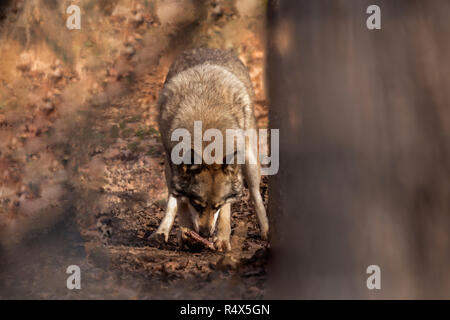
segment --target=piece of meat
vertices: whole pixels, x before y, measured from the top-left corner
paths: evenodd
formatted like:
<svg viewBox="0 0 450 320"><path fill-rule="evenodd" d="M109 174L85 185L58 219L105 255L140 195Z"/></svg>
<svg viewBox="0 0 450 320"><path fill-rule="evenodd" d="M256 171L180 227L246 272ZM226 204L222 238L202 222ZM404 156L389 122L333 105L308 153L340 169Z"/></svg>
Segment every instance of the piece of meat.
<svg viewBox="0 0 450 320"><path fill-rule="evenodd" d="M200 251L206 248L207 249L211 249L209 250L215 251L216 249L213 243L210 241L202 237L194 231L188 228L181 228L181 241L183 245L192 250L198 250Z"/></svg>

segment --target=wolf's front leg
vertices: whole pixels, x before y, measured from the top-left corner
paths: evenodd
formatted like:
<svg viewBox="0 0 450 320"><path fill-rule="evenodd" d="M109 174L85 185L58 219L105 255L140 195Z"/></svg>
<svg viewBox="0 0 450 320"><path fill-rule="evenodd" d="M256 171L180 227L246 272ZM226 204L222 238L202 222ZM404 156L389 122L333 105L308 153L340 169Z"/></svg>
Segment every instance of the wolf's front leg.
<svg viewBox="0 0 450 320"><path fill-rule="evenodd" d="M168 240L169 234L174 222L176 216L177 210L177 199L173 195L169 195L169 197L166 210L165 215L158 228L156 232L154 232L150 237L150 241L158 243L167 242Z"/></svg>
<svg viewBox="0 0 450 320"><path fill-rule="evenodd" d="M183 247L183 228L185 228L193 230L198 231L198 226L194 226L189 209L188 204L186 201L179 200L178 203L178 220L180 227L177 234L178 242L180 247Z"/></svg>
<svg viewBox="0 0 450 320"><path fill-rule="evenodd" d="M214 242L216 247L218 251L227 251L231 250L230 236L231 232L231 204L227 203L220 209L218 221L218 225L217 236Z"/></svg>

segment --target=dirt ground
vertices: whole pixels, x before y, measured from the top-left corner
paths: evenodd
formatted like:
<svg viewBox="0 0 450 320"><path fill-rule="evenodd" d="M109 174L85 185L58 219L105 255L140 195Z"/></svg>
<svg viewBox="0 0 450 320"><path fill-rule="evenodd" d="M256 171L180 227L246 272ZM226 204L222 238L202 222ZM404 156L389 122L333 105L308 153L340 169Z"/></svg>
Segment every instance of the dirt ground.
<svg viewBox="0 0 450 320"><path fill-rule="evenodd" d="M237 8L232 1L208 1L201 22L183 24L183 30L188 30L188 42L169 26L163 29L166 12L146 13L129 26L138 38L125 40L134 46L107 62L106 71L97 76L103 90L95 82L89 86L90 95L86 107L77 111L82 117L82 127L71 127L69 134L70 147L57 143L34 151L33 156L41 160L45 152L50 153L54 168L47 181L54 181L63 169L68 177L60 183L64 196L57 197L59 211L47 226L31 233L26 227L15 229L4 223L3 230L13 235L17 229L24 234L20 240L0 247L0 298L81 299L89 298L126 299L210 299L214 298L251 299L263 298L266 291L269 249L266 242L261 240L253 206L246 190L244 198L232 205L232 251L226 254L204 251L196 253L180 249L176 240L177 220L168 243L157 248L150 245L148 238L156 229L163 216L167 194L164 175L164 156L156 122L156 100L171 61L176 54L186 48L204 45L215 47L232 46L249 69L256 93L255 108L259 128L267 127L267 102L265 97L263 79L264 47L262 34L264 9L252 7ZM57 132L62 120L74 116L58 110L58 103L56 98L52 107L41 108L24 124L27 137L17 142L25 144L32 138L39 139L42 132ZM33 194L33 184L27 183L22 189L15 207L8 201L2 201L3 215L13 222L18 215L22 226L28 224L22 206L45 197L45 186L40 185ZM25 179L22 175L27 166L3 152L0 163L11 181L11 185L18 188ZM82 289L70 291L66 287L66 268L73 264L80 266L82 274ZM48 82L49 90L64 90L71 81L76 82L77 75L64 68L57 83ZM155 42L136 41L152 31L161 35L159 54L148 54ZM17 134L17 127L4 116L2 128L4 134ZM266 205L268 199L267 180L261 182L261 191ZM226 39L230 33L230 23L238 32L231 45ZM39 77L23 68L32 83L42 81ZM138 58L152 57L143 65ZM10 188L4 179L1 190ZM30 221L43 221L40 217ZM254 10L247 15L244 10Z"/></svg>

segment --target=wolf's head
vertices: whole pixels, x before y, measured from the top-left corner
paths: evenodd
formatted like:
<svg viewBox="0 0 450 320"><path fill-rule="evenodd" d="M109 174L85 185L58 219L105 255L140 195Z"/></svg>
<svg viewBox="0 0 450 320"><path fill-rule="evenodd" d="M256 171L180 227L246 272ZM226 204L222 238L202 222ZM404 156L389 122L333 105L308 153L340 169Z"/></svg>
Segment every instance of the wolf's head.
<svg viewBox="0 0 450 320"><path fill-rule="evenodd" d="M201 164L182 164L175 167L177 172L173 175L172 182L172 191L175 196L180 197L184 197L188 200L194 229L203 236L210 236L214 232L216 221L218 217L219 211L224 204L233 202L239 198L242 194L242 176L239 164L215 164L209 165Z"/></svg>

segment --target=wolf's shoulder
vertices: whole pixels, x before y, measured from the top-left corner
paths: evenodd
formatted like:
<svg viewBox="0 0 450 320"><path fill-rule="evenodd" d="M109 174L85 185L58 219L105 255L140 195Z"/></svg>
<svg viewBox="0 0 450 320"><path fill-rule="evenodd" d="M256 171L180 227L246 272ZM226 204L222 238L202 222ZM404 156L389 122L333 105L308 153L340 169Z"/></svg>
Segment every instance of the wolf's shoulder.
<svg viewBox="0 0 450 320"><path fill-rule="evenodd" d="M172 64L167 75L165 83L169 82L173 77L186 70L193 68L197 66L206 64L219 66L225 68L236 76L245 86L250 96L253 96L253 91L250 77L247 68L239 58L230 50L225 50L206 48L198 48L190 50L184 52L177 57Z"/></svg>

